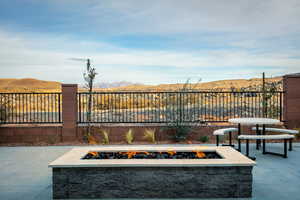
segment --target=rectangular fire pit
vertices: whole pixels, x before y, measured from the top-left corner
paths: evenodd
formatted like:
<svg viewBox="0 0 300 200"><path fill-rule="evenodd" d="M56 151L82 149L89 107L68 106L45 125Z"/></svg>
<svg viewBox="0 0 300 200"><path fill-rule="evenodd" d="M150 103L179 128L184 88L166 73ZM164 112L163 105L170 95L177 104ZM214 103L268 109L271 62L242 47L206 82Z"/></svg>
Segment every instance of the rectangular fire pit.
<svg viewBox="0 0 300 200"><path fill-rule="evenodd" d="M76 198L214 198L251 197L252 191L252 168L256 163L249 159L237 151L230 147L206 147L200 146L189 145L185 146L164 147L162 146L127 146L105 147L89 147L75 148L65 154L48 165L53 168L53 198L57 199ZM143 158L142 152L148 152ZM121 157L128 152L126 157ZM203 152L206 156L200 156Z"/></svg>

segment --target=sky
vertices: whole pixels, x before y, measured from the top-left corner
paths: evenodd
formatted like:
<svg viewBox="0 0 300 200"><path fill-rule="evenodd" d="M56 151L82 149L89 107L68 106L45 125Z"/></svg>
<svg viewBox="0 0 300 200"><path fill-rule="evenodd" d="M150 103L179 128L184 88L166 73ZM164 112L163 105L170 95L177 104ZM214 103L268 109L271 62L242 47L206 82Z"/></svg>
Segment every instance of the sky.
<svg viewBox="0 0 300 200"><path fill-rule="evenodd" d="M203 82L216 80L261 77L261 73L265 72L268 77L300 72L300 0L251 0L247 1L235 0L150 0L17 0L0 0L0 78L35 78L43 80L59 81L65 83L83 83L83 74L85 67L85 62L80 60L90 58L98 73L95 82L104 82L125 81L148 84L173 83L183 83L189 78L196 81L201 78Z"/></svg>

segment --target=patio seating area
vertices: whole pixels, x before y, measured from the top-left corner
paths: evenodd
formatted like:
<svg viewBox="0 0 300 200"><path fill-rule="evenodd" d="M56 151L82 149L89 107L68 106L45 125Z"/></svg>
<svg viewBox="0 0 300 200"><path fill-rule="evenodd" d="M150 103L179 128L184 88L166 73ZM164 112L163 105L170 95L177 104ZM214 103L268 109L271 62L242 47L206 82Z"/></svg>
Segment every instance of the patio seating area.
<svg viewBox="0 0 300 200"><path fill-rule="evenodd" d="M10 200L21 199L31 200L52 199L52 180L51 169L47 167L49 163L74 147L68 146L53 146L49 147L0 147L0 168L2 169L0 173L0 199ZM270 155L264 155L259 151L255 151L255 144L250 144L250 148L257 159L256 160L257 164L253 169L253 197L248 199L262 199L266 200L293 199L299 197L300 193L299 189L300 171L296 166L300 166L300 158L299 154L300 148L300 143L295 143L293 147L293 151L289 152L289 159L285 159L281 157ZM272 150L278 152L282 151L282 143L273 143L269 145ZM244 145L242 150L244 151Z"/></svg>
<svg viewBox="0 0 300 200"><path fill-rule="evenodd" d="M297 110L300 106L298 86L300 82L300 76L288 75L283 77L284 89L271 94L270 103L264 103L266 93L261 91L245 92L226 91L216 92L196 91L138 92L95 92L91 94L79 91L77 84L62 84L62 93L0 93L1 102L9 102L0 114L1 124L1 145L8 145L0 148L0 199L10 200L21 199L86 198L117 198L137 197L154 198L209 198L223 197L233 198L274 200L285 199L297 199L300 195L299 187L300 173L299 138L300 116ZM67 152L80 145L89 147L78 155L69 157ZM95 109L87 109L88 96L95 101ZM92 148L100 146L109 150L105 154ZM107 169L116 168L119 174L102 172ZM83 156L94 155L96 160L82 160ZM152 157L150 161L140 160L146 156ZM120 99L126 100L126 104L120 104ZM7 147L16 143L19 147ZM59 160L58 165L49 164ZM162 165L173 169L162 169ZM139 167L144 167L143 170L134 170ZM64 154L64 159L56 159ZM189 159L183 161L187 154ZM159 150L152 154L153 149ZM99 158L106 158L105 162ZM117 158L122 160L108 160ZM67 166L65 161L70 161ZM115 149L119 149L116 154Z"/></svg>
<svg viewBox="0 0 300 200"><path fill-rule="evenodd" d="M235 147L232 143L232 132L238 132L238 151L242 152L241 151L241 141L244 140L246 141L246 156L254 160L257 158L249 156L249 140L256 140L256 149L259 150L260 144L262 140L263 146L263 154L269 154L278 155L287 158L287 144L289 141L289 151L292 151L292 142L295 137L300 131L296 130L277 128L266 128L266 125L276 124L280 124L279 120L267 118L233 118L228 120L229 122L238 124L238 128L228 128L218 129L213 132L213 135L216 136L216 145L219 146L219 136L223 136L228 133L229 135L229 144L223 144L223 146L230 146ZM284 146L284 153L281 153L266 151L266 140L283 140ZM250 134L252 135L241 134L241 124L248 125L256 125L256 127L252 127L252 131L256 131L256 135ZM267 132L281 133L276 135L266 135L266 131Z"/></svg>

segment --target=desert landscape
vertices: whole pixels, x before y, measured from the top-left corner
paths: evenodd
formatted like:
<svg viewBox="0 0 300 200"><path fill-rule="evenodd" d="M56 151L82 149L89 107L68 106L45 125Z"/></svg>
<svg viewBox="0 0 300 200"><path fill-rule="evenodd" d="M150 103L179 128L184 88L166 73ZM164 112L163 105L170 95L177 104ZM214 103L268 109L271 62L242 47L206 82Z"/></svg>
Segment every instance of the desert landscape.
<svg viewBox="0 0 300 200"><path fill-rule="evenodd" d="M171 84L149 85L136 84L118 87L108 88L103 88L95 87L92 94L91 117L91 122L100 123L108 123L137 122L141 123L148 122L159 122L157 123L179 120L189 122L222 122L227 120L232 117L247 117L262 116L263 111L262 98L263 100L262 87L262 79L249 79L223 80L203 83L191 84ZM57 82L32 79L0 79L0 102L2 110L1 115L2 123L9 121L24 123L44 122L59 123L61 119L61 83ZM281 77L266 79L268 96L267 100L268 116L276 118L280 118L281 114L281 102L282 94L277 92L282 92ZM90 95L86 89L80 86L78 96L79 123L86 123L88 120L88 100Z"/></svg>
<svg viewBox="0 0 300 200"><path fill-rule="evenodd" d="M61 83L54 81L47 81L30 78L19 79L9 78L11 79L0 78L0 92L6 92L10 93L19 92L61 92ZM246 88L250 89L262 84L262 78L253 78L249 79L244 79L224 80L220 80L208 82L193 83L189 86L195 90L208 91L216 90L219 91L231 91L232 88L239 90ZM107 91L174 91L179 90L183 87L184 83L172 84L147 85L141 84L133 84L131 85L123 86L119 87L103 88L95 87L94 91L104 92ZM282 80L282 77L276 77L274 78L267 78L266 81L269 82L277 82ZM86 90L82 86L79 90L84 91Z"/></svg>

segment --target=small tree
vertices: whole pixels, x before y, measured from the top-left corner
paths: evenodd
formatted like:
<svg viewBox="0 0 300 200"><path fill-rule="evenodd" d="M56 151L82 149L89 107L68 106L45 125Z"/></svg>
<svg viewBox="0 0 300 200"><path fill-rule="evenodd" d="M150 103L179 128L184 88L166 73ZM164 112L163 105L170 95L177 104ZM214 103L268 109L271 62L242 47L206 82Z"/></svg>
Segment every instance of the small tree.
<svg viewBox="0 0 300 200"><path fill-rule="evenodd" d="M263 102L264 112L264 117L269 117L274 118L278 117L279 109L280 111L280 106L276 100L276 96L278 91L278 89L280 89L282 85L282 80L275 82L267 82L265 83L264 92L264 98Z"/></svg>
<svg viewBox="0 0 300 200"><path fill-rule="evenodd" d="M83 75L85 82L85 88L89 89L88 90L88 100L87 105L88 103L87 112L87 119L88 129L86 134L85 136L87 140L90 135L91 135L91 130L92 112L92 96L94 81L97 74L95 68L91 67L90 60L91 59L87 59L86 71L85 71Z"/></svg>
<svg viewBox="0 0 300 200"><path fill-rule="evenodd" d="M188 104L193 98L192 93L188 93L186 92L196 91L197 84L202 80L200 80L194 85L190 83L190 79L188 79L181 89L179 89L177 93L171 93L166 97L166 101L170 101L167 105L166 110L167 122L166 127L162 128L162 130L169 130L175 133L170 137L176 141L185 141L192 132L195 127L200 125L204 123L196 114L195 110L200 108L194 108L189 112L185 112L185 109L191 109Z"/></svg>
<svg viewBox="0 0 300 200"><path fill-rule="evenodd" d="M260 84L254 84L250 85L247 87L243 88L243 92L250 91L261 91L262 97L261 95L261 99L259 99L262 111L262 117L269 117L274 118L278 117L279 109L280 109L280 105L278 104L276 95L278 95L278 91L282 91L282 80L277 81L271 80L266 80L264 72L262 78L262 83ZM247 108L243 108L249 112L253 112L251 107L253 103L245 98L244 99L243 104ZM249 93L247 97L255 97L259 94L255 93Z"/></svg>

